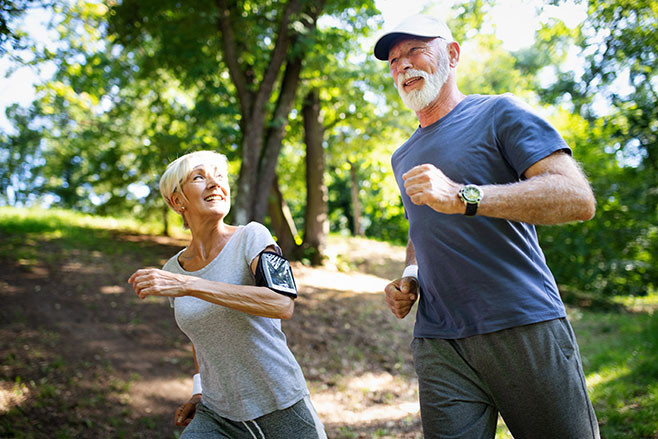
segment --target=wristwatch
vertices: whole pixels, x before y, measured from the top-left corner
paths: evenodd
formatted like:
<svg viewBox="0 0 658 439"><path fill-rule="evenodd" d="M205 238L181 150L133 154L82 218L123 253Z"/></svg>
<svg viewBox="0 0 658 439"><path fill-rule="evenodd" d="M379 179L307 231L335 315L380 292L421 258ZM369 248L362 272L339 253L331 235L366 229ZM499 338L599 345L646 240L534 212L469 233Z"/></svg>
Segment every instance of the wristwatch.
<svg viewBox="0 0 658 439"><path fill-rule="evenodd" d="M481 201L483 197L483 192L481 188L475 185L469 184L462 187L459 192L459 196L462 201L466 205L465 216L474 216Z"/></svg>

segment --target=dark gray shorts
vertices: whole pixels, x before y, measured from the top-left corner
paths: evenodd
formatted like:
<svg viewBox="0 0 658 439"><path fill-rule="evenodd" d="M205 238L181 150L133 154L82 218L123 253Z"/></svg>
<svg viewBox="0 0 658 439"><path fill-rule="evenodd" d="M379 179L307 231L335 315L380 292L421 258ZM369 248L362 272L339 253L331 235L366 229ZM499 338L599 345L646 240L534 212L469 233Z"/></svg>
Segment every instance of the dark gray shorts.
<svg viewBox="0 0 658 439"><path fill-rule="evenodd" d="M197 405L196 413L192 421L181 434L180 439L326 439L324 428L308 396L288 408L270 413L254 420L244 421L234 421L220 416L201 403Z"/></svg>
<svg viewBox="0 0 658 439"><path fill-rule="evenodd" d="M422 422L425 438L474 438L495 438L497 418L499 412L515 439L598 439L600 435L595 413L588 396L579 352L574 333L567 319L563 318L458 340L428 339L414 339L412 346L416 371L419 379L419 390Z"/></svg>

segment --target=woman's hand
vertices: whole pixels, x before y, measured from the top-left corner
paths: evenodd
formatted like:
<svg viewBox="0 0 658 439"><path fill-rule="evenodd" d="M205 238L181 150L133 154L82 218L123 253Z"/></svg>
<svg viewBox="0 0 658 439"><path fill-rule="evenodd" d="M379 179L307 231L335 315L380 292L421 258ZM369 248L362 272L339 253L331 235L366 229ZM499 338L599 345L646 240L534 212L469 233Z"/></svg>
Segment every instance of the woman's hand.
<svg viewBox="0 0 658 439"><path fill-rule="evenodd" d="M150 295L172 297L180 297L186 295L186 285L189 280L187 276L177 274L154 268L138 269L128 280L138 296L143 299Z"/></svg>
<svg viewBox="0 0 658 439"><path fill-rule="evenodd" d="M187 426L191 422L195 415L196 410L196 406L201 400L201 394L194 394L189 401L181 405L175 412L175 425L180 426Z"/></svg>

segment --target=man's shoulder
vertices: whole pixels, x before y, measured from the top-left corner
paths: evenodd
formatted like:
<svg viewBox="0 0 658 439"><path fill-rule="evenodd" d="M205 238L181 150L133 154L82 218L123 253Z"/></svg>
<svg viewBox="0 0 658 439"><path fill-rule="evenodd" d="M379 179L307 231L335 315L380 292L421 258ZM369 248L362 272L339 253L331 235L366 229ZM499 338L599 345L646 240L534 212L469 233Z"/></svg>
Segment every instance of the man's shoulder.
<svg viewBox="0 0 658 439"><path fill-rule="evenodd" d="M512 93L503 93L505 94L487 95L475 94L467 96L466 101L467 104L473 107L477 107L484 108L488 107L495 108L501 107L522 105L522 101Z"/></svg>

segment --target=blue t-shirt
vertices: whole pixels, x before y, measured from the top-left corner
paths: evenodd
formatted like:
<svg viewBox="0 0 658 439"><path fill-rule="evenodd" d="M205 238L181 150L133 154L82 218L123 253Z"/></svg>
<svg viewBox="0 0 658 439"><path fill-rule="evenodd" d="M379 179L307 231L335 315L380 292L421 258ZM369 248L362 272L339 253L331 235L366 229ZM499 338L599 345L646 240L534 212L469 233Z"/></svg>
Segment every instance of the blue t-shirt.
<svg viewBox="0 0 658 439"><path fill-rule="evenodd" d="M415 337L455 339L548 320L565 316L565 310L552 274L547 266L533 225L483 216L450 215L439 213L428 207L413 204L405 192L402 175L415 166L426 163L433 164L457 183L482 185L514 183L523 178L522 174L534 163L558 150L571 151L557 131L514 96L508 94L497 96L472 95L467 97L448 114L430 126L420 128L392 155L392 165L409 222L409 235L415 250L419 268L420 297L414 333Z"/></svg>

